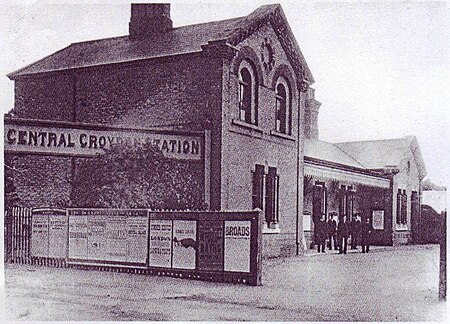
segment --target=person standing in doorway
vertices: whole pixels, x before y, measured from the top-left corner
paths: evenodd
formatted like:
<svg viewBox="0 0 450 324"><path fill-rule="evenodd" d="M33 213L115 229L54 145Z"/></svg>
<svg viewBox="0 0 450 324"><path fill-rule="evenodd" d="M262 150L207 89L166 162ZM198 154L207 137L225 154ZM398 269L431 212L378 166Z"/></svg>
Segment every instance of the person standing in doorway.
<svg viewBox="0 0 450 324"><path fill-rule="evenodd" d="M369 248L371 236L371 234L373 231L373 227L369 217L367 217L365 221L362 225L361 234L361 239L362 253L367 253L369 252Z"/></svg>
<svg viewBox="0 0 450 324"><path fill-rule="evenodd" d="M360 218L358 214L355 214L353 218L353 220L351 224L351 249L356 249L358 244L360 240L361 232L361 223Z"/></svg>
<svg viewBox="0 0 450 324"><path fill-rule="evenodd" d="M334 250L338 250L336 235L337 223L335 219L334 220L333 215L331 212L329 215L329 219L327 223L327 227L328 245L328 249L331 250L332 248L332 241L334 246Z"/></svg>
<svg viewBox="0 0 450 324"><path fill-rule="evenodd" d="M337 235L339 247L339 254L346 254L347 252L347 248L349 231L348 224L346 220L346 216L342 217L338 224L337 229Z"/></svg>
<svg viewBox="0 0 450 324"><path fill-rule="evenodd" d="M320 252L325 253L325 243L327 235L327 225L325 221L325 215L323 215L319 221L316 226L316 230L317 236L316 235L317 240L316 245L317 243L317 252L320 253Z"/></svg>

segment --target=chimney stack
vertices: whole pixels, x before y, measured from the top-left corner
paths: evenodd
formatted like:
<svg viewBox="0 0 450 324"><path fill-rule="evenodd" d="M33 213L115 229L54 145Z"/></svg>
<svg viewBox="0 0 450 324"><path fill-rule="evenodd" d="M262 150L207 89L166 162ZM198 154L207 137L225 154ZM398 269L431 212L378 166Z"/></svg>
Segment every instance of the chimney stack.
<svg viewBox="0 0 450 324"><path fill-rule="evenodd" d="M319 135L318 128L318 120L319 108L321 105L321 103L315 99L315 89L309 87L307 93L305 105L305 119L304 123L305 127L304 132L306 138L313 139L318 139Z"/></svg>
<svg viewBox="0 0 450 324"><path fill-rule="evenodd" d="M170 17L170 4L162 4L159 3L155 4L131 4L131 19L129 25L129 35L131 39L141 39L156 34L166 32L173 29L172 21Z"/></svg>

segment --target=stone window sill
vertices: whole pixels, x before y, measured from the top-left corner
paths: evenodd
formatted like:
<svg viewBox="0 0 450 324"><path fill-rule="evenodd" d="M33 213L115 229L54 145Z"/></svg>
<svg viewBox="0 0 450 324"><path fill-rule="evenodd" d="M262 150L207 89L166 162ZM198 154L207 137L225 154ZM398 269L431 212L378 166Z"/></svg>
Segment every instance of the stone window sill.
<svg viewBox="0 0 450 324"><path fill-rule="evenodd" d="M277 234L281 233L281 230L278 223L272 223L268 225L267 222L263 221L263 226L262 233L265 234Z"/></svg>
<svg viewBox="0 0 450 324"><path fill-rule="evenodd" d="M271 135L275 136L289 140L294 141L296 140L293 136L286 134L278 132L274 130L271 130L270 133Z"/></svg>
<svg viewBox="0 0 450 324"><path fill-rule="evenodd" d="M243 135L249 136L260 139L263 137L263 129L255 125L247 123L243 121L235 119L232 119L231 127L228 129L232 132L237 133Z"/></svg>
<svg viewBox="0 0 450 324"><path fill-rule="evenodd" d="M253 131L254 131L258 132L262 134L263 133L263 129L256 125L248 123L244 121L236 119L232 119L232 124L235 125L249 129Z"/></svg>
<svg viewBox="0 0 450 324"><path fill-rule="evenodd" d="M395 226L395 230L398 231L408 231L408 227L407 224L401 225L403 224L396 224Z"/></svg>

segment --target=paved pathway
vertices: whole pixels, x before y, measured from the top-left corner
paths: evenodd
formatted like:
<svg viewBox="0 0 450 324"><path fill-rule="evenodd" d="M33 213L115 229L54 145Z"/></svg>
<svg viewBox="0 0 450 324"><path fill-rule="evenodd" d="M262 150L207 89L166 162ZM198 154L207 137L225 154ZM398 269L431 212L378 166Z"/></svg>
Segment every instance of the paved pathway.
<svg viewBox="0 0 450 324"><path fill-rule="evenodd" d="M393 248L376 248L368 254L352 253L341 255L333 253L319 254L310 251L306 256L264 261L263 286L259 287L214 283L173 278L69 269L61 269L24 265L7 265L5 271L5 307L7 318L15 320L142 320L163 320L167 321L188 320L217 321L417 321L444 321L446 302L438 302L438 266L439 246L405 246Z"/></svg>

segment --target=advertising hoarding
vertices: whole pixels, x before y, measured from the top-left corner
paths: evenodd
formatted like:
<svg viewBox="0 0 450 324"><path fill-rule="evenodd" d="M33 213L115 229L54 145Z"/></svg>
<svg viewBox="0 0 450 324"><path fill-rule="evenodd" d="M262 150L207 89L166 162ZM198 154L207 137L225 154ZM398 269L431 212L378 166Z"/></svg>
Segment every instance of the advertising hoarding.
<svg viewBox="0 0 450 324"><path fill-rule="evenodd" d="M384 230L384 210L373 210L372 215L372 225L374 230Z"/></svg>
<svg viewBox="0 0 450 324"><path fill-rule="evenodd" d="M149 251L149 266L156 267L163 267L170 268L172 265L171 261L172 257L172 229L173 227L172 220L158 220L150 219L150 228Z"/></svg>
<svg viewBox="0 0 450 324"><path fill-rule="evenodd" d="M127 262L137 262L141 263L145 262L147 257L148 233L148 217L146 213L145 215L129 216L126 220L126 226L128 237L128 242Z"/></svg>
<svg viewBox="0 0 450 324"><path fill-rule="evenodd" d="M32 257L48 257L49 247L49 221L47 213L42 215L38 214L40 215L32 215L32 226L31 243L31 247L30 252Z"/></svg>
<svg viewBox="0 0 450 324"><path fill-rule="evenodd" d="M200 270L208 270L223 271L223 234L224 230L223 221L206 220L208 221L198 221L198 263L197 268Z"/></svg>
<svg viewBox="0 0 450 324"><path fill-rule="evenodd" d="M250 253L251 221L225 221L225 229L224 233L225 237L224 244L225 249L224 252L224 271L243 272L250 272Z"/></svg>
<svg viewBox="0 0 450 324"><path fill-rule="evenodd" d="M49 217L49 235L48 242L49 240L49 245L48 258L66 258L67 248L67 225L68 227L67 215L54 215L50 214Z"/></svg>
<svg viewBox="0 0 450 324"><path fill-rule="evenodd" d="M76 259L88 259L88 243L87 236L88 238L87 220L87 216L83 215L69 215L69 248L68 257Z"/></svg>
<svg viewBox="0 0 450 324"><path fill-rule="evenodd" d="M69 210L69 258L96 261L104 261L122 263L146 263L147 255L148 221L148 215L146 210L126 210L104 209L87 209L79 210Z"/></svg>
<svg viewBox="0 0 450 324"><path fill-rule="evenodd" d="M173 250L172 254L173 258L172 265L173 268L186 269L196 269L196 254L198 246L196 229L197 225L197 221L185 220L173 220Z"/></svg>

